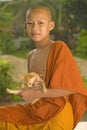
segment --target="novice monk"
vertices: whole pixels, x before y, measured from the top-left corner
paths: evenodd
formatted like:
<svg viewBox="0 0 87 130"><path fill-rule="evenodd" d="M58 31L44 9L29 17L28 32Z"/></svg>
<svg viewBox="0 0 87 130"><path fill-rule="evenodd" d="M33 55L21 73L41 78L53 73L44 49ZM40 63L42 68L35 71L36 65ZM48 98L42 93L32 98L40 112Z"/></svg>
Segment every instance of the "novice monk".
<svg viewBox="0 0 87 130"><path fill-rule="evenodd" d="M25 26L28 34L29 36L34 42L36 46L36 49L35 49L29 53L28 62L28 71L31 72L36 72L40 74L42 74L44 80L47 88L47 92L45 93L38 89L27 89L20 92L19 95L27 102L30 100L37 98L42 98L34 104L32 105L27 104L23 105L17 104L13 106L4 106L0 107L0 130L73 130L81 118L84 112L87 108L87 91L86 91L80 75L75 62L71 53L69 49L64 42L60 41L53 41L49 36L50 31L54 28L54 22L52 19L52 15L50 9L45 6L39 5L33 7L27 11L26 18ZM40 84L36 82L35 83L34 85L38 87Z"/></svg>

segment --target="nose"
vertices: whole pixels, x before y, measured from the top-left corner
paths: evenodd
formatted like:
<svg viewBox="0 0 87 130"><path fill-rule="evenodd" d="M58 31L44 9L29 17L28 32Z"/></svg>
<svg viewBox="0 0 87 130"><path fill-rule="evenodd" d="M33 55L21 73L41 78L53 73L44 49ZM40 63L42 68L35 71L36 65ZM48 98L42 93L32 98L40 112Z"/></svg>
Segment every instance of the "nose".
<svg viewBox="0 0 87 130"><path fill-rule="evenodd" d="M38 29L39 28L37 23L33 23L33 28L32 26L33 31L37 31Z"/></svg>

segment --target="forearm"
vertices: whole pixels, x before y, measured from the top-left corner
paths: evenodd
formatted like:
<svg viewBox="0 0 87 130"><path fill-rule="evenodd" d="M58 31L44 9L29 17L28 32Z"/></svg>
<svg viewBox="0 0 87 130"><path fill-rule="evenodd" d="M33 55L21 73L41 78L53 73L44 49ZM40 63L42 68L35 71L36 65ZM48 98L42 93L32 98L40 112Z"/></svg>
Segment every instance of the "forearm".
<svg viewBox="0 0 87 130"><path fill-rule="evenodd" d="M40 90L35 90L35 95L39 96L38 97L38 98L51 97L59 97L68 95L73 94L75 93L72 91L62 89L58 89L54 88L56 89L52 88L47 89L47 92L45 93Z"/></svg>
<svg viewBox="0 0 87 130"><path fill-rule="evenodd" d="M29 89L22 90L18 95L20 96L27 102L31 101L37 98L41 98L52 97L56 97L67 96L71 94L74 94L74 92L68 90L60 89L52 88L48 88L46 93L45 94L42 90L38 89L33 89L27 88Z"/></svg>

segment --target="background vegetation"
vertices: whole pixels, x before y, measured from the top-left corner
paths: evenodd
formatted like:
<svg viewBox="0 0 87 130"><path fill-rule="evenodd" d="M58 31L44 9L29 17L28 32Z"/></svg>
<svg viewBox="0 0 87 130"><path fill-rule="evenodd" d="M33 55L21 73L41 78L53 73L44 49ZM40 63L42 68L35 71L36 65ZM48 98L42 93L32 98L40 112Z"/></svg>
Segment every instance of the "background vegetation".
<svg viewBox="0 0 87 130"><path fill-rule="evenodd" d="M54 0L56 1L50 0L5 0L7 1L0 0L0 55L7 54L20 56L24 58L27 57L27 53L33 48L34 48L34 44L32 44L32 40L27 37L26 30L24 29L25 13L26 11L30 6L39 2L49 6L51 9L53 13L53 18L56 24L55 28L51 33L51 37L55 40L61 40L65 41L67 45L68 45L75 56L79 56L79 57L87 59L87 0ZM86 80L85 81L87 84ZM1 87L1 82L0 85Z"/></svg>
<svg viewBox="0 0 87 130"><path fill-rule="evenodd" d="M0 53L5 54L5 53L12 54L17 54L17 52L22 51L29 50L33 48L34 46L29 38L27 37L26 32L24 28L25 14L26 10L32 5L39 2L40 3L42 3L50 7L53 13L53 18L56 24L56 26L54 30L52 31L51 35L56 41L56 39L63 40L67 43L73 52L82 57L87 58L87 35L87 1L85 0L55 0L55 2L52 0L46 0L48 1L42 0L35 0L37 1L31 0L9 0L3 1L4 0L0 1Z"/></svg>

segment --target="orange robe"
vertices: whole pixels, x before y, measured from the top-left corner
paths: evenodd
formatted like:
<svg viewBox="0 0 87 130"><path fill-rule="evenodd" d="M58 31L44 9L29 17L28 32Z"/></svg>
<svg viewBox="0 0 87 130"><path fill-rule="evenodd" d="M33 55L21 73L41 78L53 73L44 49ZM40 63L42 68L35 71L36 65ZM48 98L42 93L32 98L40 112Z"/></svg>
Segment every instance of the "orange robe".
<svg viewBox="0 0 87 130"><path fill-rule="evenodd" d="M87 108L87 92L84 85L79 72L77 68L76 64L72 55L70 51L66 45L61 41L57 41L53 44L52 44L48 58L46 72L46 78L45 80L47 88L58 88L70 90L76 92L76 94L73 94L69 96L69 100L71 104L73 109L74 119L74 128L78 122L81 118L84 112ZM64 107L66 102L65 101L64 97L59 97L61 98L43 98L31 106L28 104L22 105L18 104L9 106L4 106L0 107L0 121L7 121L11 123L22 125L27 125L31 124L42 123L47 121L59 113Z"/></svg>

